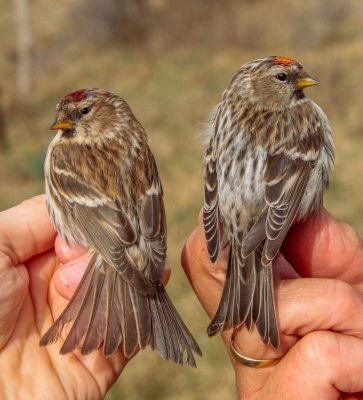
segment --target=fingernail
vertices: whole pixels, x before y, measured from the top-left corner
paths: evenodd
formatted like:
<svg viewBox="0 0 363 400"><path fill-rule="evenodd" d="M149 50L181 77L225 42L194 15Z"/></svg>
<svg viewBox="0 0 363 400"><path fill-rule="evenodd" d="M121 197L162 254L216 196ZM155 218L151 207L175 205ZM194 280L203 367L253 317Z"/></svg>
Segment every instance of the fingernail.
<svg viewBox="0 0 363 400"><path fill-rule="evenodd" d="M66 259L71 260L87 252L87 248L86 248L79 244L75 243L68 243L62 238L60 238L60 249Z"/></svg>
<svg viewBox="0 0 363 400"><path fill-rule="evenodd" d="M60 247L63 254L66 258L71 259L72 251L72 245L67 243L63 238L60 238Z"/></svg>
<svg viewBox="0 0 363 400"><path fill-rule="evenodd" d="M86 262L80 261L78 262L70 263L60 270L59 271L59 276L64 285L68 288L75 290L77 287L84 273L88 263Z"/></svg>

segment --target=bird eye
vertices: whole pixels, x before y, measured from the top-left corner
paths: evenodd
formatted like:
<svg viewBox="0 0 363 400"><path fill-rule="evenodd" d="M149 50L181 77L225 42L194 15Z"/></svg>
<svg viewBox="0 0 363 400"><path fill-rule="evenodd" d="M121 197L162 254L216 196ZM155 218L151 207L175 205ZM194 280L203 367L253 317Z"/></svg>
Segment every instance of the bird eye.
<svg viewBox="0 0 363 400"><path fill-rule="evenodd" d="M287 77L287 74L285 73L280 73L276 75L276 78L281 81L286 81Z"/></svg>
<svg viewBox="0 0 363 400"><path fill-rule="evenodd" d="M84 114L88 114L89 110L89 108L87 107L85 107L81 109L81 113Z"/></svg>

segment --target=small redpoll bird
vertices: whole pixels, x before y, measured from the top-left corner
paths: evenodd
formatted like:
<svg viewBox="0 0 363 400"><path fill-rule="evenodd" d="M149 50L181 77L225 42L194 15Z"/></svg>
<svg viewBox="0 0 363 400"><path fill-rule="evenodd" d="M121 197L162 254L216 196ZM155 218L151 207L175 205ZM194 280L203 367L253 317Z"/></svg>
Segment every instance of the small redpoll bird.
<svg viewBox="0 0 363 400"><path fill-rule="evenodd" d="M243 325L250 329L255 325L263 341L277 348L279 344L279 335L276 317L273 287L272 264L289 229L294 222L302 221L322 207L323 192L327 188L334 161L334 153L331 130L326 116L320 107L304 95L303 89L319 83L305 72L301 64L289 57L272 56L246 63L234 74L217 107L209 131L205 156L205 200L203 216L207 246L210 259L214 263L218 258L221 240L230 244L228 267L222 295L218 309L208 328L209 335Z"/></svg>
<svg viewBox="0 0 363 400"><path fill-rule="evenodd" d="M60 350L61 354L68 353L80 345L82 354L87 354L103 345L103 354L110 357L121 345L125 356L130 357L139 348L143 349L148 345L166 359L182 364L186 352L186 362L195 367L194 353L201 355L200 349L178 314L167 294L162 282L166 259L166 225L162 187L153 155L148 146L145 131L123 99L109 92L98 89L84 89L70 93L59 102L56 109L57 117L50 129L58 131L48 149L45 164L46 196L49 213L56 229L67 242L77 242L87 246L93 254L81 282L67 306L41 340L41 346L57 341L65 324L73 322L68 334Z"/></svg>

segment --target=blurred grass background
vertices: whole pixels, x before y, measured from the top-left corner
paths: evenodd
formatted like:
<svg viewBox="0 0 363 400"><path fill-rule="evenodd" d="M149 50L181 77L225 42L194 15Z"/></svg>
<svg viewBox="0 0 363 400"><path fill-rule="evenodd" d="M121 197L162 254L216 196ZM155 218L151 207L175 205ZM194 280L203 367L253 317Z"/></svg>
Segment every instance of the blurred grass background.
<svg viewBox="0 0 363 400"><path fill-rule="evenodd" d="M198 369L182 368L165 362L148 350L133 359L108 395L107 399L225 399L234 397L234 376L220 338L207 339L205 332L208 320L188 285L180 266L180 252L187 236L193 228L202 202L202 143L203 123L218 100L232 73L242 64L254 58L275 54L290 55L301 61L309 72L321 82L319 86L308 90L308 94L327 112L333 129L336 146L336 166L331 186L325 198L325 205L336 217L345 220L362 232L363 226L363 144L362 140L363 110L362 80L363 70L363 3L359 0L306 0L302 3L283 0L185 0L181 2L170 0L65 0L61 2L46 0L15 0L0 3L0 145L6 141L0 154L0 209L5 209L30 196L43 192L43 164L46 148L52 137L48 128L53 120L55 104L64 94L81 87L99 87L111 90L125 98L148 133L150 145L155 155L164 187L169 236L169 255L173 269L169 290L178 308L202 347L205 356L198 363ZM14 8L19 1L28 6L30 50L30 92L22 93L16 71L19 60Z"/></svg>

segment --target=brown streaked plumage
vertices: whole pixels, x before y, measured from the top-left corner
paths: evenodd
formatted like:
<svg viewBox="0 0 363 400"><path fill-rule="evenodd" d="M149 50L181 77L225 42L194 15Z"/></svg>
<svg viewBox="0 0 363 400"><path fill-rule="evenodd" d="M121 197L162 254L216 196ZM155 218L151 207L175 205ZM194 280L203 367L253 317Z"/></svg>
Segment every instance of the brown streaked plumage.
<svg viewBox="0 0 363 400"><path fill-rule="evenodd" d="M213 335L220 331L238 327L243 324L250 330L255 325L264 343L279 347L279 337L273 293L272 263L291 225L296 221L300 221L321 208L324 191L328 184L333 165L334 153L331 132L327 118L319 106L305 96L302 89L318 83L306 73L302 65L289 57L273 56L246 63L234 74L218 105L208 133L205 157L205 187L204 222L207 245L211 262L218 260L221 239L231 244L226 279L218 310L208 328L208 334ZM223 227L223 238L221 238L220 222Z"/></svg>
<svg viewBox="0 0 363 400"><path fill-rule="evenodd" d="M45 165L46 194L49 213L58 232L69 242L78 242L88 246L93 255L81 282L77 290L65 309L41 340L40 345L47 345L57 340L65 324L73 323L60 351L63 355L81 345L81 354L87 354L96 349L103 343L103 354L110 357L121 345L126 358L132 356L138 348L144 349L147 345L159 352L163 358L182 364L186 352L186 362L195 367L194 353L201 355L200 349L175 309L162 284L166 258L166 224L162 188L154 158L148 146L145 132L125 101L112 93L98 89L84 89L70 93L57 104L57 117L51 129L59 130L48 149Z"/></svg>

